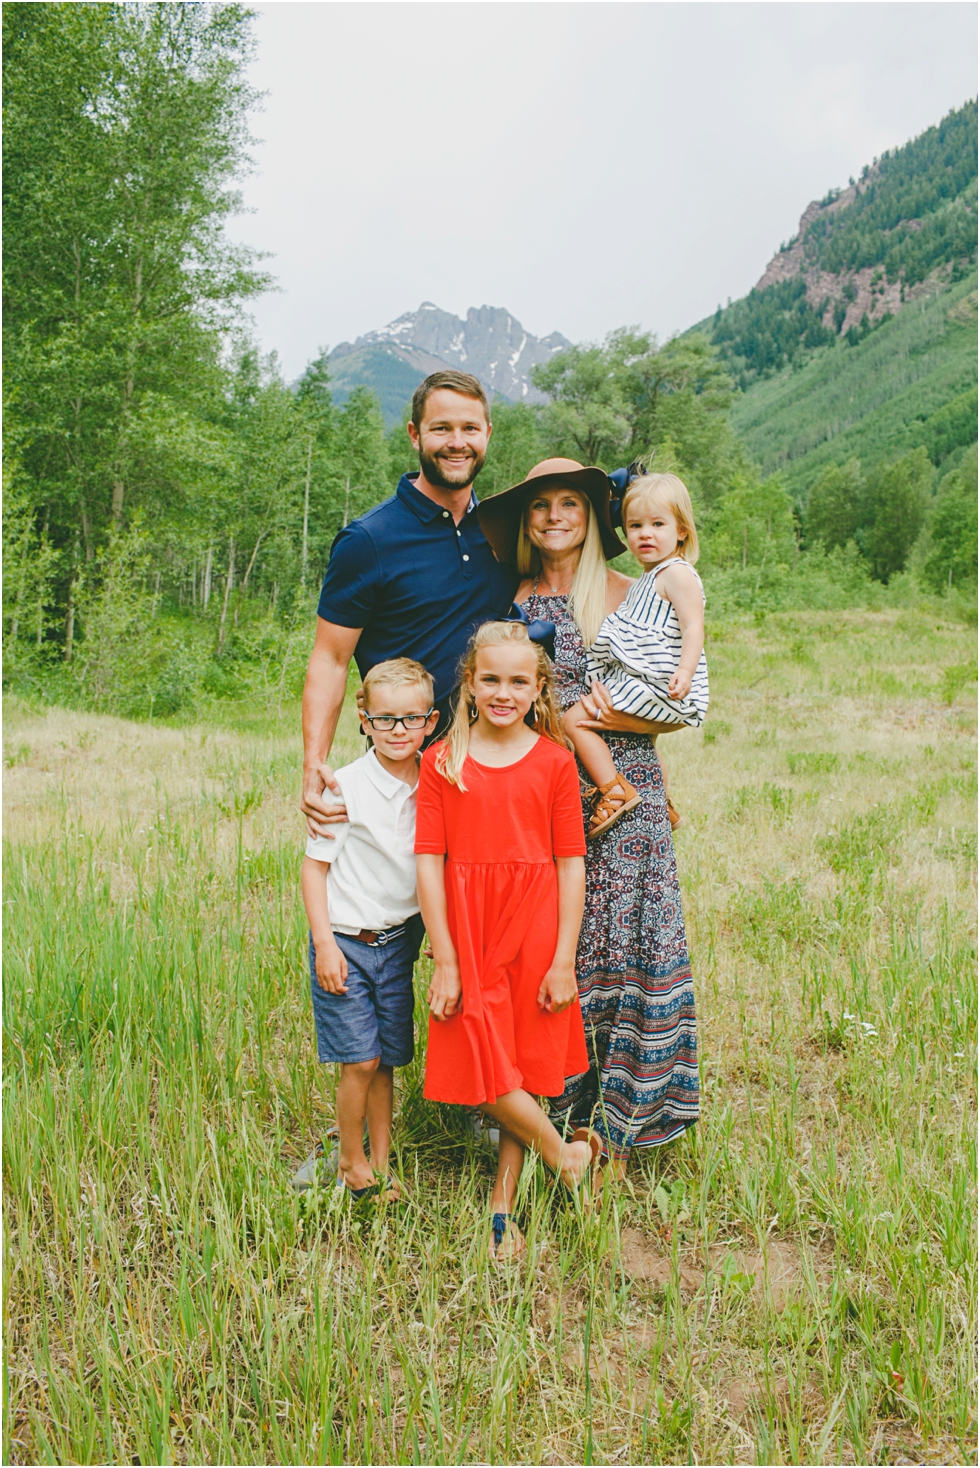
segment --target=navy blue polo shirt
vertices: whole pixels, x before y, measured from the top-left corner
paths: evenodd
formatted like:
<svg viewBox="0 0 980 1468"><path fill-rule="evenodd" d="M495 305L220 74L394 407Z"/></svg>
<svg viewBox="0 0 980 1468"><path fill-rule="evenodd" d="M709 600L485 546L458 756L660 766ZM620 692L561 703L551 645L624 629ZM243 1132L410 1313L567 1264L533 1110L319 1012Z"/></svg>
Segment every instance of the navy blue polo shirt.
<svg viewBox="0 0 980 1468"><path fill-rule="evenodd" d="M362 679L375 664L402 655L422 662L434 679L436 701L441 703L456 685L458 663L477 624L508 613L520 578L497 561L480 527L473 501L457 527L451 513L415 489L414 476L403 475L393 496L343 528L334 540L318 606L319 617L341 626L363 628L354 655Z"/></svg>

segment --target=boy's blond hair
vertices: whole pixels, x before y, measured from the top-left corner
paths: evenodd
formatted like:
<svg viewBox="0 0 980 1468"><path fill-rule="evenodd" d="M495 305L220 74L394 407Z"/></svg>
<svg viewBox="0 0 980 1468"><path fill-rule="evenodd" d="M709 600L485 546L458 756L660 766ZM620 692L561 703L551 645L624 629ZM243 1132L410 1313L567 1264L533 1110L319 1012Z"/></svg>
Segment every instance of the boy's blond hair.
<svg viewBox="0 0 980 1468"><path fill-rule="evenodd" d="M382 662L370 669L357 691L357 706L363 711L370 711L370 695L380 687L418 686L422 690L426 704L431 707L434 700L434 686L432 677L420 662L404 657L400 657Z"/></svg>
<svg viewBox="0 0 980 1468"><path fill-rule="evenodd" d="M697 563L699 553L699 545L691 499L687 488L679 477L670 472L644 474L632 482L623 497L621 511L624 529L630 508L639 498L644 504L656 503L670 510L677 522L679 532L685 535L678 553L691 564Z"/></svg>

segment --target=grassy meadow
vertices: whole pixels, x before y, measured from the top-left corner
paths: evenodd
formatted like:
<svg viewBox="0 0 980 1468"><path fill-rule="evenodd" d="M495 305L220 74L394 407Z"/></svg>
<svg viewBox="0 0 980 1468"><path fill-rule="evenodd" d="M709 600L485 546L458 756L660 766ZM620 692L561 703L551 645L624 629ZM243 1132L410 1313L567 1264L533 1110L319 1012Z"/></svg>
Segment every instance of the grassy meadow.
<svg viewBox="0 0 980 1468"><path fill-rule="evenodd" d="M916 612L781 614L708 627L713 703L706 728L661 741L675 801L687 818L677 843L699 1010L703 1118L681 1142L639 1160L590 1215L578 1216L539 1168L527 1168L523 1208L529 1254L510 1269L488 1263L487 1199L493 1156L465 1137L457 1113L421 1101L422 1056L400 1079L398 1137L405 1203L338 1210L325 1190L298 1199L287 1178L331 1120L332 1072L315 1061L300 896L297 717L180 729L8 703L5 731L4 1240L4 1459L16 1463L958 1463L976 1461L975 1023L975 646L971 631ZM360 752L348 710L340 752Z"/></svg>

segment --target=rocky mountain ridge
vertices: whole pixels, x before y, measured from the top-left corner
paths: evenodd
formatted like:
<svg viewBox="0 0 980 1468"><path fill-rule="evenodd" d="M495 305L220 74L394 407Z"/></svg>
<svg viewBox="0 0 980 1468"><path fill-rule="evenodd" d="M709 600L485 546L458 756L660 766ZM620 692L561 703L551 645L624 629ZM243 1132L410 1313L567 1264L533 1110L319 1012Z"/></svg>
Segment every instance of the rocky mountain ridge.
<svg viewBox="0 0 980 1468"><path fill-rule="evenodd" d="M756 292L804 275L807 305L820 312L823 326L843 336L852 327L858 328L865 317L872 327L889 315L896 315L903 306L924 295L934 294L938 278L949 275L952 268L950 263L931 273L926 279L908 287L902 280L888 280L878 264L850 271L831 272L807 261L806 236L813 225L845 209L874 182L878 175L878 167L874 164L859 181L829 198L811 202L802 214L796 235L773 256L755 287ZM910 231L921 227L921 220L900 221ZM837 311L838 305L845 309L842 318Z"/></svg>
<svg viewBox="0 0 980 1468"><path fill-rule="evenodd" d="M571 344L559 331L539 339L505 309L486 305L468 310L465 320L426 301L416 311L405 313L386 326L337 345L329 355L333 393L342 402L357 385L368 386L378 393L387 421L397 421L410 394L423 377L441 368L453 368L475 374L492 396L533 403L545 401L529 380L531 369Z"/></svg>
<svg viewBox="0 0 980 1468"><path fill-rule="evenodd" d="M718 347L724 364L742 391L789 368L797 371L816 354L841 343L851 347L903 312L906 306L950 289L976 266L978 105L973 100L901 147L886 152L863 169L859 179L806 206L796 235L775 254L755 287L699 325Z"/></svg>

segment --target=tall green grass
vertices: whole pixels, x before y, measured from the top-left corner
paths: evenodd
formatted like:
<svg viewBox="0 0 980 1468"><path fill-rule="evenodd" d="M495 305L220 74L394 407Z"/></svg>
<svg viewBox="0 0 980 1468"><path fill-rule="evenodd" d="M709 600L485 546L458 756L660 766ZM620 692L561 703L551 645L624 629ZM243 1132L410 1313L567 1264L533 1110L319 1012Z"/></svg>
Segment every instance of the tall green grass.
<svg viewBox="0 0 980 1468"><path fill-rule="evenodd" d="M591 1214L579 1216L540 1168L527 1168L521 1207L530 1251L521 1266L499 1270L487 1260L490 1155L466 1139L457 1114L421 1099L423 1055L399 1077L398 1157L407 1201L387 1208L336 1208L328 1189L297 1199L287 1179L331 1118L332 1078L314 1059L300 898L295 735L148 728L87 715L8 713L4 1025L5 1457L10 1462L166 1463L519 1462L966 1462L975 1460L975 871L973 690L942 670L971 663L965 629L885 614L791 615L719 625L709 642L714 702L704 733L663 741L674 797L688 819L677 840L699 1007L704 1118L682 1142L639 1161Z"/></svg>

